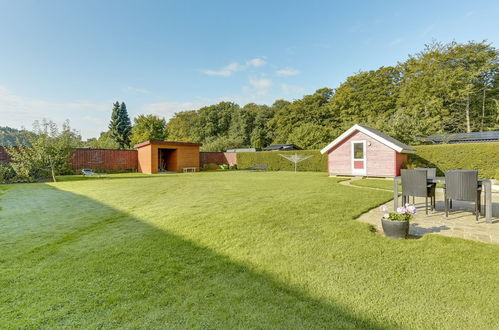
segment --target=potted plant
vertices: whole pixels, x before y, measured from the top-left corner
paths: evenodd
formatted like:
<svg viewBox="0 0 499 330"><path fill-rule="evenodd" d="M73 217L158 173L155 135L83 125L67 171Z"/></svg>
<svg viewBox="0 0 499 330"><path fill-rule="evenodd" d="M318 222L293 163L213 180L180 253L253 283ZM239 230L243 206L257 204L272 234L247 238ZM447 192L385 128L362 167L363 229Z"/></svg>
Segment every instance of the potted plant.
<svg viewBox="0 0 499 330"><path fill-rule="evenodd" d="M397 208L396 212L388 212L388 209L386 205L381 206L380 209L384 213L381 219L382 227L386 237L395 238L407 238L409 230L409 223L412 219L414 214L416 213L416 209L414 205L405 204L405 206Z"/></svg>

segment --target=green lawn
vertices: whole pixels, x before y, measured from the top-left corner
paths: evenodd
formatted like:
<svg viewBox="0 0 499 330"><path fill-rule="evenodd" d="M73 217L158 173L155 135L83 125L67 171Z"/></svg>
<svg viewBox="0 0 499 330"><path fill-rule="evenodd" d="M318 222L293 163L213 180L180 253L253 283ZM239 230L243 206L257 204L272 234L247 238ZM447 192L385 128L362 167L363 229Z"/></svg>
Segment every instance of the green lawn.
<svg viewBox="0 0 499 330"><path fill-rule="evenodd" d="M431 235L418 240L390 240L373 233L369 225L351 220L361 213L390 199L393 193L342 186L324 173L311 173L233 171L150 176L138 175L119 175L76 181L72 178L60 183L10 185L0 187L0 324L7 328L115 328L119 327L138 328L364 328L375 329L398 328L457 328L490 329L499 327L499 246Z"/></svg>
<svg viewBox="0 0 499 330"><path fill-rule="evenodd" d="M364 179L360 180L357 180L350 183L354 185L365 187L375 188L388 190L393 191L394 184L393 180L383 179ZM399 183L399 191L401 191L401 188Z"/></svg>

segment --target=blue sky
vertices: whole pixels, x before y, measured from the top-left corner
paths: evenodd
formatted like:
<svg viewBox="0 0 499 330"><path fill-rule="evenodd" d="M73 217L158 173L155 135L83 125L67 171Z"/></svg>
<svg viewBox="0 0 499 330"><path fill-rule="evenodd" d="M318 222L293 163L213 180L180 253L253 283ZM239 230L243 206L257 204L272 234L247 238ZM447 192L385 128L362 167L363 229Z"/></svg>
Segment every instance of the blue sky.
<svg viewBox="0 0 499 330"><path fill-rule="evenodd" d="M356 72L394 64L423 49L424 44L436 40L444 42L452 41L487 40L499 48L499 1L215 1L47 1L0 0L0 126L29 127L35 119L47 118L60 123L67 118L84 138L96 136L107 127L113 102L119 100L127 103L131 118L141 113L152 113L169 118L177 111L194 109L223 100L233 101L243 105L250 102L270 104L278 98L293 100L322 87L335 88L348 76Z"/></svg>

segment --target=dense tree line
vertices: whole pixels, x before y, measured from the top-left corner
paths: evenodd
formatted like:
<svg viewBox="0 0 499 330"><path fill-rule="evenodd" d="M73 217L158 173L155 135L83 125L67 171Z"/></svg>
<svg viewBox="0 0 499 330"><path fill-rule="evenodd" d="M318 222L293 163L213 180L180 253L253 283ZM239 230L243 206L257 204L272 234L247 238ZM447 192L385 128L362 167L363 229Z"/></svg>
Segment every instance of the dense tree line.
<svg viewBox="0 0 499 330"><path fill-rule="evenodd" d="M8 127L7 126L3 127L0 126L0 146L14 146L19 144L23 145L28 143L28 139L30 132L26 130L22 129L22 130L17 129Z"/></svg>
<svg viewBox="0 0 499 330"><path fill-rule="evenodd" d="M162 118L152 115L138 115L132 125L124 103L114 102L109 129L98 138L90 139L81 145L96 148L131 148L135 144L148 140L165 140L201 142L205 151L222 151L230 148L247 147L259 148L278 143L292 143L307 149L317 149L322 147L355 123L363 124L377 128L406 143L417 144L420 137L436 133L455 133L499 129L499 51L487 42L452 43L444 44L433 42L418 53L410 56L404 62L370 71L359 72L349 77L336 89L324 88L295 101L277 100L270 106L251 103L241 106L232 102L222 102L195 110L178 112L167 122ZM0 140L9 141L27 132L0 127Z"/></svg>
<svg viewBox="0 0 499 330"><path fill-rule="evenodd" d="M249 104L242 107L230 102L223 102L196 110L177 113L166 125L167 137L173 140L203 142L205 150L213 151L237 147L260 147L276 143L293 143L305 148L320 148L356 122L380 129L407 143L419 143L417 137L438 133L449 133L481 131L499 128L499 52L487 42L471 42L464 44L453 42L448 44L433 43L426 46L424 50L395 65L358 73L349 77L336 89L323 88L292 102L278 100L272 106Z"/></svg>
<svg viewBox="0 0 499 330"><path fill-rule="evenodd" d="M310 95L294 101L277 100L270 106L251 103L243 106L230 102L222 102L195 110L179 112L165 124L164 119L151 115L136 117L132 131L132 145L148 139L164 139L183 141L201 142L205 151L218 151L240 147L264 147L270 144L291 143L307 149L319 149L356 122L377 128L406 143L417 144L420 137L436 133L455 133L499 129L499 51L486 42L450 43L446 44L434 43L426 46L424 50L395 65L358 73L348 77L337 89L323 88ZM121 143L108 132L93 142L105 146L130 147Z"/></svg>

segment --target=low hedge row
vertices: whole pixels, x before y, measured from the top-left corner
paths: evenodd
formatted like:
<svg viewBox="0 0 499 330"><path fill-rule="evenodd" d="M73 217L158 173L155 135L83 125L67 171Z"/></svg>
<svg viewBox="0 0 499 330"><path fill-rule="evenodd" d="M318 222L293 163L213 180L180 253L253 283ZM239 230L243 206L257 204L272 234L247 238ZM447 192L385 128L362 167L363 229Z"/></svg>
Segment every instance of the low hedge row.
<svg viewBox="0 0 499 330"><path fill-rule="evenodd" d="M415 146L416 154L409 155L407 167L436 167L439 175L443 175L446 170L457 169L478 169L480 177L487 178L494 178L499 179L497 176L499 173L499 143L464 143L460 144L428 145Z"/></svg>
<svg viewBox="0 0 499 330"><path fill-rule="evenodd" d="M294 171L294 163L279 155L291 155L295 154L302 155L311 155L311 157L298 163L297 168L298 171L327 171L327 154L322 155L318 150L299 150L295 151L273 151L251 152L247 152L237 153L237 165L239 169L250 168L257 164L260 166L267 165L267 170L282 171Z"/></svg>

